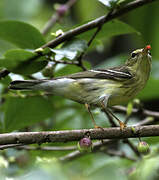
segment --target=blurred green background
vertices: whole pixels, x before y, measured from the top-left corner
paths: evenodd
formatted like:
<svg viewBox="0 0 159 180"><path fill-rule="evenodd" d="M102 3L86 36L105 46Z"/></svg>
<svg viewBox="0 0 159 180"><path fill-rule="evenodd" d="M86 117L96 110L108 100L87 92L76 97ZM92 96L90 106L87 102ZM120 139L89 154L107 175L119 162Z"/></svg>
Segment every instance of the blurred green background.
<svg viewBox="0 0 159 180"><path fill-rule="evenodd" d="M15 179L25 179L29 180L38 179L43 179L47 180L56 179L81 179L85 180L90 179L129 179L158 179L158 156L155 154L148 156L140 161L133 161L118 157L113 157L102 152L86 154L80 158L64 163L59 162L58 158L67 154L67 151L45 151L35 150L31 151L12 149L9 149L0 151L0 180L8 178ZM129 57L129 53L138 48L142 48L149 44L153 47L151 52L153 57L151 77L145 89L140 93L138 97L144 105L145 108L158 111L159 109L159 53L158 49L159 43L159 25L158 21L159 13L159 0L155 2L134 10L119 18L123 22L129 25L129 27L124 24L120 24L116 29L111 29L111 24L104 28L105 30L101 31L88 50L84 60L88 61L87 65L90 67L108 67L118 65L122 63ZM89 115L85 109L84 106L63 98L54 96L48 98L37 94L27 97L27 93L22 93L16 94L8 91L7 87L11 79L18 79L23 77L12 74L0 81L0 92L1 98L0 103L0 129L1 133L6 132L29 131L41 131L71 129L90 128L92 127ZM16 20L25 22L32 25L41 31L48 20L55 12L54 8L57 3L65 3L68 1L58 0L0 0L0 20ZM55 33L59 29L66 31L100 16L104 15L108 10L104 5L97 0L78 0L64 17L52 28L51 32ZM55 70L55 76L69 74L81 70L80 68L72 65L58 65ZM110 126L104 114L99 111L99 108L92 111L98 124L103 127ZM109 149L122 150L130 156L135 157L135 155L127 145L120 141L113 147L108 147ZM8 42L0 38L0 58L9 49L14 49L15 45ZM153 138L144 138L150 145L154 152L158 152L158 137ZM91 34L84 33L78 37L88 40ZM139 121L138 117L131 117L130 125ZM55 38L49 33L45 38L46 42ZM62 143L54 143L53 146L66 146ZM117 114L122 121L125 117L121 114ZM134 139L132 142L137 146L138 140ZM65 145L76 145L76 142L72 143L68 143ZM42 74L34 75L41 78ZM49 146L52 144L46 144Z"/></svg>

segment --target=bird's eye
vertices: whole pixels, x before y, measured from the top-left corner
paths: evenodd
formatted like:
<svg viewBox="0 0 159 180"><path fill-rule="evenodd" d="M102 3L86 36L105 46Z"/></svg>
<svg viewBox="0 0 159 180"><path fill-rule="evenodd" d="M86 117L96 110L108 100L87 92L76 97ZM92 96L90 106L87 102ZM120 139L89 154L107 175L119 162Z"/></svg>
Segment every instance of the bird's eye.
<svg viewBox="0 0 159 180"><path fill-rule="evenodd" d="M148 52L148 53L151 57L151 52L149 51Z"/></svg>
<svg viewBox="0 0 159 180"><path fill-rule="evenodd" d="M133 58L138 54L136 53L132 53L131 56Z"/></svg>

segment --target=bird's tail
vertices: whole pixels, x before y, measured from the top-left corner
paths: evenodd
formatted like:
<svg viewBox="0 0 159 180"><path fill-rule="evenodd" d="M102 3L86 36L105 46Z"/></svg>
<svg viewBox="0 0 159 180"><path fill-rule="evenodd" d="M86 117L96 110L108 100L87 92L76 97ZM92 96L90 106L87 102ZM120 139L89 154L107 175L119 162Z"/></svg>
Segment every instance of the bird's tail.
<svg viewBox="0 0 159 180"><path fill-rule="evenodd" d="M10 84L9 88L11 89L18 90L38 90L39 85L44 81L38 80L15 80L17 81L12 81Z"/></svg>
<svg viewBox="0 0 159 180"><path fill-rule="evenodd" d="M9 88L15 90L40 90L44 91L51 92L54 94L59 95L65 95L70 92L69 88L70 84L72 84L75 80L67 78L56 78L58 79L46 80L48 79L38 80L20 80L12 81L10 84Z"/></svg>

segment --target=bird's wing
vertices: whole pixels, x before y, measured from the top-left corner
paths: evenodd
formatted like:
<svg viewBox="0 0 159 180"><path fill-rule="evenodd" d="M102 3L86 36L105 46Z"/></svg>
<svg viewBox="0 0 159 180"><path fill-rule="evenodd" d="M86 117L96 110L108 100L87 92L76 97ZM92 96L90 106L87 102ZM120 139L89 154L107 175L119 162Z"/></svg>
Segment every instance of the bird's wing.
<svg viewBox="0 0 159 180"><path fill-rule="evenodd" d="M88 78L105 79L112 79L121 81L124 80L132 78L132 76L128 70L127 68L122 66L123 67L119 67L107 69L102 69L90 70L86 71L73 74L66 76L64 76L70 78L75 79Z"/></svg>

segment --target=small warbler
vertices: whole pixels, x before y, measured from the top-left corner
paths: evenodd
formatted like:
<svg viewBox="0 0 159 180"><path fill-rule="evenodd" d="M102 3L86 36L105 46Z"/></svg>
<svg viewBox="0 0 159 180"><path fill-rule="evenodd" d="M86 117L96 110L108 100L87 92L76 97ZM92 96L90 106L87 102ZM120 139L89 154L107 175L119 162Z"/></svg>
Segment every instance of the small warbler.
<svg viewBox="0 0 159 180"><path fill-rule="evenodd" d="M55 95L59 95L86 105L87 108L90 113L90 105L97 106L105 109L106 111L110 107L116 105L124 104L126 103L136 96L139 91L143 89L149 77L151 68L151 56L150 52L151 46L147 45L144 49L138 49L132 52L130 56L124 65L117 67L106 69L102 69L90 70L69 75L48 80L44 79L45 80L17 80L10 83L10 89L19 90L43 90L51 93ZM120 125L121 129L126 125L113 115L111 111L107 112L117 119ZM98 127L95 122L91 113L92 120L95 127Z"/></svg>

